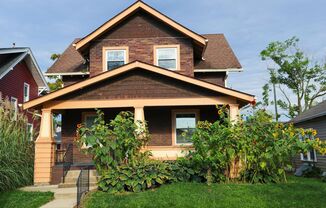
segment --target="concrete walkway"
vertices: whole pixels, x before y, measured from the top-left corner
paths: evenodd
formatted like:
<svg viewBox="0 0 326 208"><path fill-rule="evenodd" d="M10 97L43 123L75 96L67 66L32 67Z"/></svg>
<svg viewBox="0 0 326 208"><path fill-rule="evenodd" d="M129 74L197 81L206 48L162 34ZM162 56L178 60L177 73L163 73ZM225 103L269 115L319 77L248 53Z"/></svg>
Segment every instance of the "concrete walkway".
<svg viewBox="0 0 326 208"><path fill-rule="evenodd" d="M53 200L46 204L41 207L42 208L72 208L76 205L77 197L77 189L76 187L70 188L60 188L59 189L57 185L51 185L47 186L33 186L25 187L21 188L21 190L26 191L34 191L47 192L49 191L54 193L54 200Z"/></svg>

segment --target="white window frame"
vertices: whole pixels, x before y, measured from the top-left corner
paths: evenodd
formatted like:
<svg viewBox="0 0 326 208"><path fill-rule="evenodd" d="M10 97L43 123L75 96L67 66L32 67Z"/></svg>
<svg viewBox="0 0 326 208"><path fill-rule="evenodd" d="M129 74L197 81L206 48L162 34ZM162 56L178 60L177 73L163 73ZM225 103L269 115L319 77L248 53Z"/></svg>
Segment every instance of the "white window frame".
<svg viewBox="0 0 326 208"><path fill-rule="evenodd" d="M317 162L317 156L316 151L317 150L313 149L313 153L315 157L313 158L315 159L310 159L312 158L311 155L311 150L307 152L307 159L304 158L304 153L300 153L300 157L301 161L308 162ZM304 141L302 140L307 138L304 138L303 138L300 134L300 137L299 137L301 141ZM312 139L314 139L313 137Z"/></svg>
<svg viewBox="0 0 326 208"><path fill-rule="evenodd" d="M175 71L179 71L180 69L180 45L155 45L154 48L154 65L158 66L160 67L158 63L159 59L158 58L158 51L159 49L174 48L176 49L176 68L174 69L169 69L167 70Z"/></svg>
<svg viewBox="0 0 326 208"><path fill-rule="evenodd" d="M14 117L16 120L18 109L18 99L15 97L11 96L10 101L11 105L15 105L13 106L14 108L14 114L15 112Z"/></svg>
<svg viewBox="0 0 326 208"><path fill-rule="evenodd" d="M103 71L108 71L107 60L107 56L109 51L123 51L124 53L124 64L127 64L129 61L129 48L126 46L122 46L124 47L103 47L103 53L102 57L103 61Z"/></svg>
<svg viewBox="0 0 326 208"><path fill-rule="evenodd" d="M23 101L25 102L29 101L30 97L30 85L28 83L24 82L23 95ZM25 87L27 87L27 97L25 94Z"/></svg>
<svg viewBox="0 0 326 208"><path fill-rule="evenodd" d="M31 123L27 123L27 132L29 130L28 134L29 132L30 135L30 139L29 137L30 141L33 141L33 124ZM29 128L30 126L30 130Z"/></svg>
<svg viewBox="0 0 326 208"><path fill-rule="evenodd" d="M174 146L190 146L194 143L190 142L184 143L178 143L177 140L177 132L176 119L177 115L184 114L194 114L195 116L195 121L196 127L199 120L199 110L197 109L188 109L184 110L173 110L172 113L172 134L173 142L172 142Z"/></svg>

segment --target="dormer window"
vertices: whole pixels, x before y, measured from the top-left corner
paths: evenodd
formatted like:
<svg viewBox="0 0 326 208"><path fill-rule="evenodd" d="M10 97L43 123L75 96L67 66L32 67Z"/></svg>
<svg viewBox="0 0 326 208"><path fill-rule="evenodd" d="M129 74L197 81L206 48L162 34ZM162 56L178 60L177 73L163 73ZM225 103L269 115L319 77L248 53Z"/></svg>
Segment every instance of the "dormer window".
<svg viewBox="0 0 326 208"><path fill-rule="evenodd" d="M128 61L128 48L126 47L111 47L107 48L104 48L104 71L111 70L119 67L127 63Z"/></svg>
<svg viewBox="0 0 326 208"><path fill-rule="evenodd" d="M154 46L154 57L155 65L171 70L179 70L180 68L179 51L179 45L165 45L163 46Z"/></svg>

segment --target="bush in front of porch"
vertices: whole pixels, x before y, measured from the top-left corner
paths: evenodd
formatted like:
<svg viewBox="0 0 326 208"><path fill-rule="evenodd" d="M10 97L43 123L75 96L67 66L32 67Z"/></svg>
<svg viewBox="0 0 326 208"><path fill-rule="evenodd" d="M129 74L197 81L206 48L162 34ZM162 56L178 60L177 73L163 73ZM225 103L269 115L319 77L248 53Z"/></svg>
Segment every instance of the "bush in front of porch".
<svg viewBox="0 0 326 208"><path fill-rule="evenodd" d="M28 131L27 119L23 114L18 111L18 109L9 102L8 99L4 100L0 100L0 192L13 189L19 187L32 184L33 182L34 152L34 148L33 141L31 138L30 131Z"/></svg>
<svg viewBox="0 0 326 208"><path fill-rule="evenodd" d="M213 123L205 121L199 122L192 136L193 148L185 158L181 158L174 162L166 162L149 160L149 152L141 153L140 148L148 143L149 137L146 123L135 123L133 114L129 112L122 112L113 120L106 124L103 118L103 113L98 110L98 117L91 128L87 128L81 125L78 129L80 139L78 141L80 146L89 145L86 151L92 154L97 168L101 176L99 187L102 191L116 192L131 191L136 192L159 186L164 183L193 181L202 182L209 184L221 182L225 183L230 181L256 183L273 183L286 182L286 170L291 168L291 157L301 152L306 152L313 148L321 153L326 154L326 145L317 138L313 140L309 139L316 135L316 131L311 129L306 130L294 128L294 126L273 122L271 115L262 110L255 111L247 120L241 120L235 123L230 121L227 110L224 105L218 112L221 119ZM299 140L303 136L308 139Z"/></svg>

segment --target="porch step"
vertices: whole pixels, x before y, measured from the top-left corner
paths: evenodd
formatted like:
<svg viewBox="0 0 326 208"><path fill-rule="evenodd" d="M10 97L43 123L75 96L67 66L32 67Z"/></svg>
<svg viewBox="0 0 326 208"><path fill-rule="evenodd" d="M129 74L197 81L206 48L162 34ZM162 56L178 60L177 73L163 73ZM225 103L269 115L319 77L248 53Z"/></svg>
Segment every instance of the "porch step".
<svg viewBox="0 0 326 208"><path fill-rule="evenodd" d="M59 188L69 188L76 187L77 185L77 181L80 174L80 170L69 170L66 175L64 184L63 182L58 185ZM89 175L89 180L90 186L96 186L97 184L97 180L98 176L96 170L90 170Z"/></svg>

